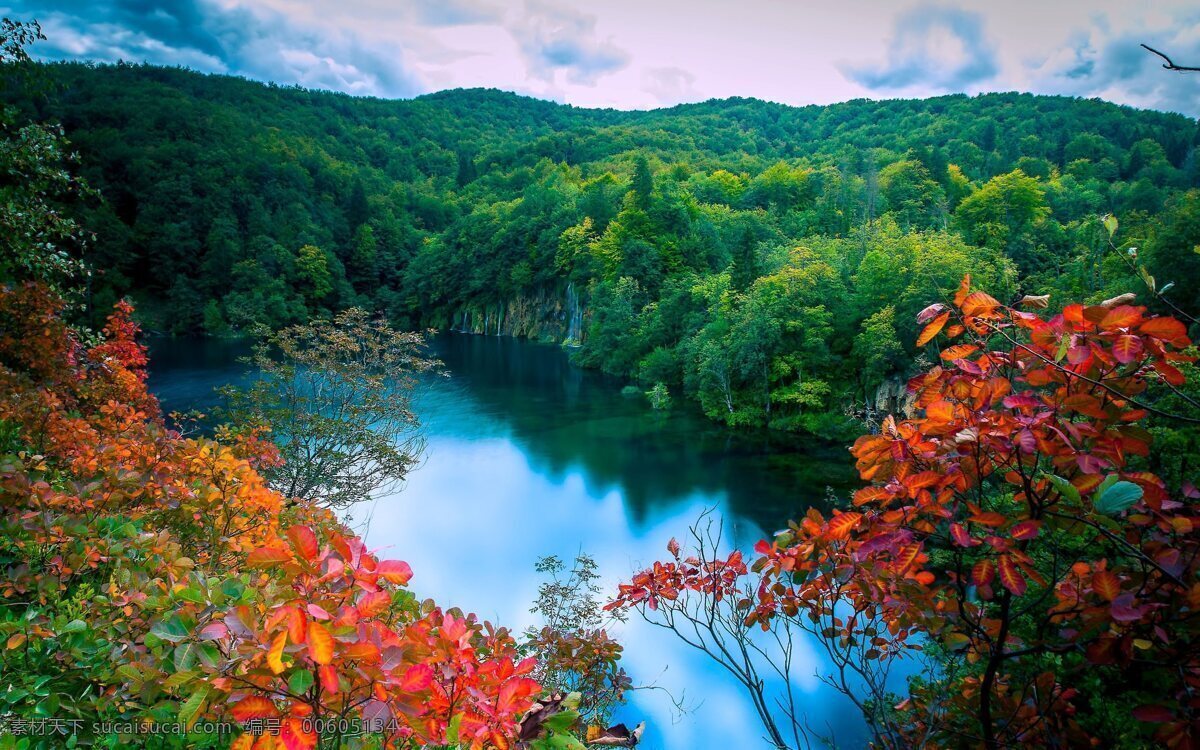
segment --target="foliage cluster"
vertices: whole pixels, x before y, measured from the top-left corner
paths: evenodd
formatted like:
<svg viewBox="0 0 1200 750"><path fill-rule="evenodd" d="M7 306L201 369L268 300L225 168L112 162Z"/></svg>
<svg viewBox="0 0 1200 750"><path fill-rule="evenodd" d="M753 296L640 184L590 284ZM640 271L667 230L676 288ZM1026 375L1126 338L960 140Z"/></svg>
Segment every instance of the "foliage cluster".
<svg viewBox="0 0 1200 750"><path fill-rule="evenodd" d="M1037 315L1047 300L1028 296L1019 310L973 288L967 276L949 305L938 303L921 310L919 345L936 345L936 362L908 382L916 413L909 419L886 418L879 433L861 436L852 447L865 487L854 494L852 507L825 517L814 508L775 538L760 542L749 565L738 551L722 555L702 532L687 553L672 539L671 557L632 577L609 607L635 610L704 649L738 675L753 696L769 738L779 747L799 747L811 740L801 708L789 689L776 707L759 674L772 671L787 679L804 632L826 649L831 667L826 677L862 709L879 747L1144 747L1153 741L1176 748L1195 747L1200 666L1200 524L1194 462L1179 473L1168 463L1156 474L1149 420L1179 406L1176 421L1200 423L1194 364L1196 354L1183 323L1116 300L1100 305L1069 304L1058 315ZM928 660L909 682L907 696L894 696L893 668L920 655Z"/></svg>

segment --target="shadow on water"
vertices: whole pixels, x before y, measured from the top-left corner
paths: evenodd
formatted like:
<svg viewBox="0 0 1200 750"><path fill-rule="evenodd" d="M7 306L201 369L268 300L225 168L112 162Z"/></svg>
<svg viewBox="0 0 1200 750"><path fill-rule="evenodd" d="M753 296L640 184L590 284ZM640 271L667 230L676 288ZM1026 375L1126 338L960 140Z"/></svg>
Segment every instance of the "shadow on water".
<svg viewBox="0 0 1200 750"><path fill-rule="evenodd" d="M677 396L670 412L653 411L643 396L623 396L620 380L574 366L561 348L507 338L448 333L435 338L434 347L463 394L477 402L481 411L504 422L538 470L559 476L573 470L583 470L589 489L598 494L620 486L633 515L642 519L654 507L696 494L725 496L731 510L770 531L811 506L824 508L828 487L843 497L857 485L850 457L844 446L833 446L773 431L735 432L718 425ZM438 403L446 396L436 388L424 401L436 430Z"/></svg>

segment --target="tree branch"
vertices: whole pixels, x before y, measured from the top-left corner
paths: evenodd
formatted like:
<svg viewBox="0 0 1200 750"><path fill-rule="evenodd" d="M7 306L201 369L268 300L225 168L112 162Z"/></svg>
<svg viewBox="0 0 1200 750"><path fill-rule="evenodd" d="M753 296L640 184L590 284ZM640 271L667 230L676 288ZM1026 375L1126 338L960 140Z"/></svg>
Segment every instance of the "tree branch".
<svg viewBox="0 0 1200 750"><path fill-rule="evenodd" d="M1166 62L1162 65L1163 69L1185 72L1200 72L1200 67L1186 66L1180 66L1175 64L1166 54L1143 43L1140 46L1162 59Z"/></svg>

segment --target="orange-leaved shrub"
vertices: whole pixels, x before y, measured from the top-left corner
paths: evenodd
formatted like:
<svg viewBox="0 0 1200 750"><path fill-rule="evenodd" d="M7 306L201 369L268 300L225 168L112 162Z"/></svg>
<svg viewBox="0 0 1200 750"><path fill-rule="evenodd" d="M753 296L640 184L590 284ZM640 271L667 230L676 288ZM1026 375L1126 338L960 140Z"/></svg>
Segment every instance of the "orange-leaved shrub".
<svg viewBox="0 0 1200 750"><path fill-rule="evenodd" d="M775 653L789 653L797 633L825 646L827 677L860 705L881 747L1144 747L1152 741L1174 748L1196 748L1200 736L1200 493L1186 475L1171 487L1152 468L1148 416L1200 423L1200 410L1184 374L1195 361L1185 324L1129 304L1068 305L1058 314L1042 317L1045 299L1032 297L1013 308L972 287L968 276L950 304L934 304L921 313L918 346L939 342L935 363L907 384L916 411L910 419L886 418L879 433L861 436L851 449L865 485L846 508L827 517L814 509L773 539L759 542L753 562L705 549L684 551L672 539L669 558L632 577L609 607L630 608L693 639L696 630L750 646L728 662L759 694L764 724L778 746L792 746L789 724L803 723L800 706L763 697L755 631L766 631ZM888 674L898 659L933 656L900 697ZM1179 413L1165 414L1163 404L1179 404Z"/></svg>
<svg viewBox="0 0 1200 750"><path fill-rule="evenodd" d="M186 728L224 720L245 729L241 733L154 736L155 747L313 748L323 746L401 747L434 744L505 748L514 745L522 718L540 689L509 632L418 599L405 587L413 574L406 563L378 558L330 512L305 502L292 503L267 487L257 470L279 459L270 441L257 434L186 437L167 427L146 387L146 357L127 303L116 306L98 342L88 345L62 320L59 297L36 283L0 288L0 630L1 714L81 721L80 732L90 735L93 722L177 722ZM147 736L106 733L103 725L92 740L101 746L126 747ZM56 747L67 740L60 735L26 738L35 746Z"/></svg>

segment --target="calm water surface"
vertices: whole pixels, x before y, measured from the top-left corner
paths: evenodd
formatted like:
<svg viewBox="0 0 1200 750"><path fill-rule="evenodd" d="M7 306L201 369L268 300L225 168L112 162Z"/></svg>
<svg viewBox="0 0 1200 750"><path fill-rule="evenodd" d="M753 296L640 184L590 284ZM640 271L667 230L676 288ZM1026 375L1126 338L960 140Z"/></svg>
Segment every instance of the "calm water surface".
<svg viewBox="0 0 1200 750"><path fill-rule="evenodd" d="M410 563L416 574L410 586L417 592L519 630L533 623L529 610L540 579L533 569L537 557L554 553L567 561L580 551L594 556L605 576L606 595L629 573L663 556L670 536L681 536L705 508L720 514L732 542L745 548L810 505L822 506L829 486L844 496L852 485L851 462L845 449L808 444L783 435L742 435L723 430L682 404L668 414L651 411L643 398L622 396L621 382L573 366L560 348L498 337L449 334L434 339L434 350L446 365L451 377L428 381L416 406L429 438L428 457L400 491L356 512L352 522L363 530L369 545ZM638 691L619 717L632 725L643 718L649 723L642 747L667 750L718 750L767 747L748 699L726 672L660 629L635 620L612 627L626 646L624 665L637 684L662 686L692 710L680 715L662 690ZM158 340L151 343L151 386L167 411L206 407L213 402L212 388L245 376L236 359L246 348L235 343L207 340ZM815 679L824 668L815 648L809 648L795 686L814 726L833 729L840 747L860 747L862 731L853 706Z"/></svg>

